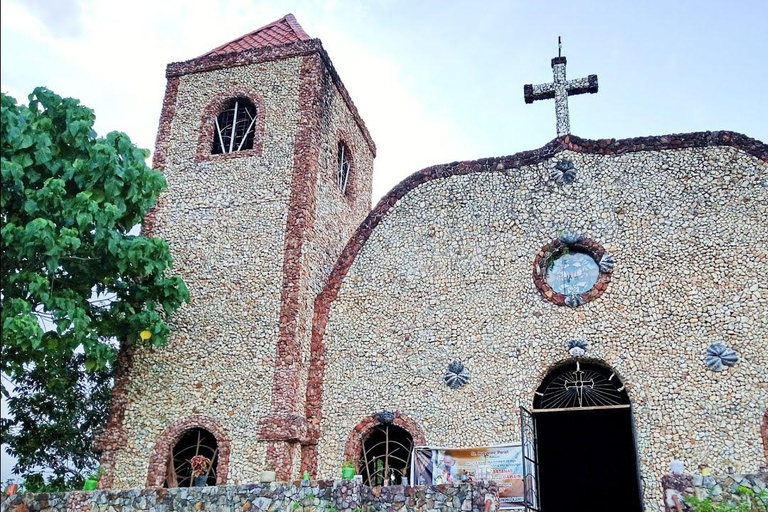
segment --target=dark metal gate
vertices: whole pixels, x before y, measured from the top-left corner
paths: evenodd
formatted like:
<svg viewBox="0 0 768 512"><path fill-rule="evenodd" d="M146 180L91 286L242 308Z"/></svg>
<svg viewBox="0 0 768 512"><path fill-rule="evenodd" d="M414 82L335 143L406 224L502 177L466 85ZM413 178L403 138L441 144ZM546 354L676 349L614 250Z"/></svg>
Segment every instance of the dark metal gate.
<svg viewBox="0 0 768 512"><path fill-rule="evenodd" d="M538 465L536 453L537 453L537 446L536 423L534 415L522 406L520 407L521 429L521 436L523 463L524 503L527 511L539 511Z"/></svg>

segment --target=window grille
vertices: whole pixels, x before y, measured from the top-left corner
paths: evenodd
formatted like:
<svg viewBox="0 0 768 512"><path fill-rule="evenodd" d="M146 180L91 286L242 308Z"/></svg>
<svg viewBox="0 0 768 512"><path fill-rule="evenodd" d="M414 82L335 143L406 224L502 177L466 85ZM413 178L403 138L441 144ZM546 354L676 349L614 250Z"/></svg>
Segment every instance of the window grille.
<svg viewBox="0 0 768 512"><path fill-rule="evenodd" d="M411 455L413 451L413 440L411 435L404 429L394 425L384 424L376 427L364 441L361 457L358 461L358 466L363 477L363 484L370 486L393 485L400 485L404 476L408 477L411 465Z"/></svg>
<svg viewBox="0 0 768 512"><path fill-rule="evenodd" d="M216 485L218 460L218 449L216 440L212 433L200 428L194 428L185 432L173 448L166 470L165 487L185 487L206 485L211 486Z"/></svg>
<svg viewBox="0 0 768 512"><path fill-rule="evenodd" d="M338 185L342 193L346 194L349 179L351 164L349 158L349 151L347 147L343 142L339 142L338 147L338 154L337 177Z"/></svg>
<svg viewBox="0 0 768 512"><path fill-rule="evenodd" d="M230 101L215 119L214 140L212 154L224 154L253 148L255 138L257 109L251 101L245 98L236 98Z"/></svg>

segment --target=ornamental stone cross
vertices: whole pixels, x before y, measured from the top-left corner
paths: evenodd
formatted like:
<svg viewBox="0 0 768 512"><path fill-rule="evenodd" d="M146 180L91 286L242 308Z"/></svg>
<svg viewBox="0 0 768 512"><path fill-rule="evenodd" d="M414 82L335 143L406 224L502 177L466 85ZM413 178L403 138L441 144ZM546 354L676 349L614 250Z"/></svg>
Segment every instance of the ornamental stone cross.
<svg viewBox="0 0 768 512"><path fill-rule="evenodd" d="M524 85L524 96L526 104L538 100L555 98L555 103L557 126L557 136L562 136L570 133L568 106L568 96L586 93L596 93L598 89L598 80L597 75L590 75L586 78L582 78L566 81L566 57L560 55L551 60L554 78L553 83L535 85L529 84Z"/></svg>

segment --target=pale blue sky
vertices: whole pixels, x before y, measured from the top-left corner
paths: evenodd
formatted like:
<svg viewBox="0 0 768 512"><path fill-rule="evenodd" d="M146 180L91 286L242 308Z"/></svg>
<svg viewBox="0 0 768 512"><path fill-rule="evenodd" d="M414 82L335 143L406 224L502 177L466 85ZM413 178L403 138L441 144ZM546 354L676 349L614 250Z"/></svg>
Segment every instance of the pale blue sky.
<svg viewBox="0 0 768 512"><path fill-rule="evenodd" d="M524 104L523 84L552 81L550 59L557 55L557 37L562 35L570 79L597 73L601 92L570 98L571 132L584 138L616 138L711 130L732 130L768 142L768 28L768 0L731 1L499 1L311 1L305 0L200 2L187 0L118 2L62 0L2 0L0 87L21 101L35 86L45 85L62 95L76 97L96 111L99 134L115 129L125 131L139 146L153 148L165 83L164 71L166 63L189 59L292 12L309 35L322 40L380 150L374 168L374 202L409 174L431 164L511 154L540 147L556 136L553 101ZM9 465L4 457L3 480Z"/></svg>

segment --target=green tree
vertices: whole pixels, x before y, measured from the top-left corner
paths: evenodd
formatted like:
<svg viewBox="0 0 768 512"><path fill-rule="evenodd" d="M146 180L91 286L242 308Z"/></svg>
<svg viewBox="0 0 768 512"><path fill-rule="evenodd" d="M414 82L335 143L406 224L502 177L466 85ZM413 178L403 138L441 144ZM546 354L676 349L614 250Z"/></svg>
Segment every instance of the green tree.
<svg viewBox="0 0 768 512"><path fill-rule="evenodd" d="M45 470L60 482L79 477L94 466L95 456L89 452L95 429L105 420L109 385L119 344L149 343L161 347L168 337L167 317L190 297L182 279L166 274L173 263L166 243L160 239L128 234L143 219L166 184L162 174L146 166L147 150L137 148L124 133L112 132L102 139L93 131L94 113L74 99L59 97L47 89L38 87L29 97L29 106L18 105L14 99L2 93L2 186L0 226L2 241L2 342L0 370L12 380L1 388L8 401L11 415L2 422L2 440L21 461L17 470L28 477ZM83 433L70 443L55 438L54 432L73 433L73 427Z"/></svg>

